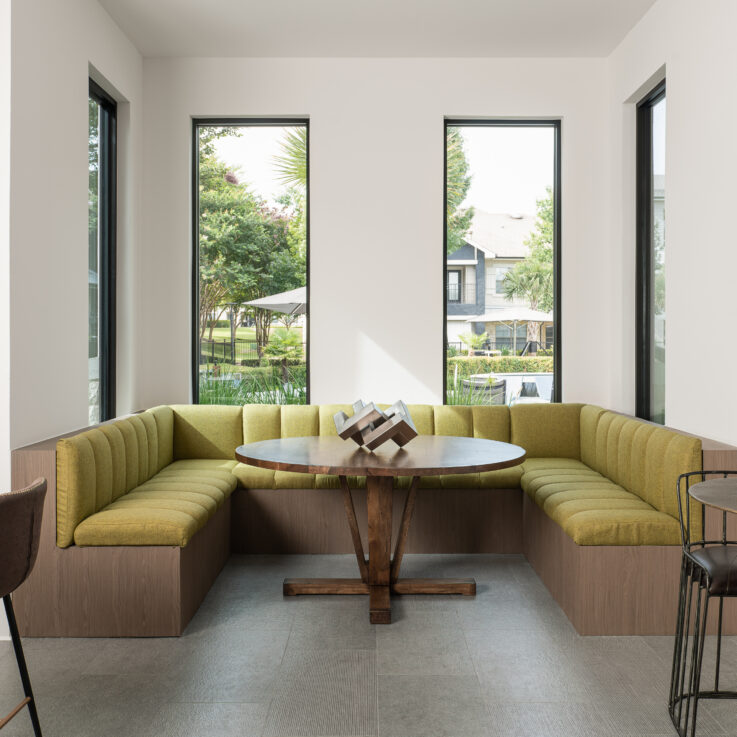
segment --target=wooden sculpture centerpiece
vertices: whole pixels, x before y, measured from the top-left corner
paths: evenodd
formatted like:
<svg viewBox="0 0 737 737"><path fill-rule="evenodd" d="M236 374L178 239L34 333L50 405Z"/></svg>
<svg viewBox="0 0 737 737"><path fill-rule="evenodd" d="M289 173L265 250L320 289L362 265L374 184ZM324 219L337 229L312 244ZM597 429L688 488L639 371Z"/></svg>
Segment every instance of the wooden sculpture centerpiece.
<svg viewBox="0 0 737 737"><path fill-rule="evenodd" d="M390 439L402 448L418 434L408 410L404 402L400 400L385 410L381 410L372 402L365 404L361 399L353 404L354 414L349 418L345 412L341 411L334 415L335 426L339 436L343 439L353 439L359 446L363 446L372 451Z"/></svg>

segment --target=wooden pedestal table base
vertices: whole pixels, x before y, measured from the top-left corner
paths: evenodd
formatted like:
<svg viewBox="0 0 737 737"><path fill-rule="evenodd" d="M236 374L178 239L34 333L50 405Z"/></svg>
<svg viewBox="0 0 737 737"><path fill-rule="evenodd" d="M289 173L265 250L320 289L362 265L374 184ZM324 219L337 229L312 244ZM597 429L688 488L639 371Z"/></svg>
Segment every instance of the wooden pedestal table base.
<svg viewBox="0 0 737 737"><path fill-rule="evenodd" d="M368 595L371 624L389 624L391 620L391 594L454 594L472 596L476 594L476 584L473 578L444 579L440 578L400 579L399 574L417 494L419 477L447 473L470 473L509 467L522 463L525 452L517 446L483 439L436 436L420 436L402 450L380 448L373 452L351 446L334 437L313 437L267 440L239 447L235 453L238 460L258 467L297 472L338 474L347 517L359 570L359 578L314 578L284 579L283 595ZM368 559L366 559L347 477L349 475L366 476L368 521ZM394 477L410 476L411 480L393 556L391 552L393 485Z"/></svg>
<svg viewBox="0 0 737 737"><path fill-rule="evenodd" d="M365 559L350 489L346 477L341 475L340 479L347 517L353 541L361 577L356 579L344 578L314 578L284 579L283 594L289 596L308 594L352 595L369 594L370 620L371 624L389 624L391 620L390 594L456 594L471 596L476 594L476 582L473 578L453 579L399 579L399 573L416 497L418 478L413 476L404 509L393 558L391 552L393 479L389 476L367 477L367 490L369 557Z"/></svg>

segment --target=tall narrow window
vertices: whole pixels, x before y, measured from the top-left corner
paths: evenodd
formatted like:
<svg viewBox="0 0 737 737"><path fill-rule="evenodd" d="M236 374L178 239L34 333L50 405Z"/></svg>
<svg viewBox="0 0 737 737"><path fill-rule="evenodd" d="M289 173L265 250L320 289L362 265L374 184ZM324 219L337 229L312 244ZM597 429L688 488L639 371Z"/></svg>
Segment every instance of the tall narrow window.
<svg viewBox="0 0 737 737"><path fill-rule="evenodd" d="M193 400L205 404L308 404L308 124L306 120L230 120L196 119L193 132L194 184L194 313Z"/></svg>
<svg viewBox="0 0 737 737"><path fill-rule="evenodd" d="M443 262L445 273L444 316L445 396L447 404L506 404L560 401L560 328L559 324L560 276L560 121L502 121L446 120L446 202Z"/></svg>
<svg viewBox="0 0 737 737"><path fill-rule="evenodd" d="M637 319L636 342L636 412L639 417L661 424L665 424L665 364L666 342L665 243L665 156L666 92L664 81L639 103L637 113Z"/></svg>
<svg viewBox="0 0 737 737"><path fill-rule="evenodd" d="M89 422L92 424L109 419L115 415L115 315L116 211L116 101L90 79L88 105L89 115L88 158L89 171L88 198L88 392Z"/></svg>

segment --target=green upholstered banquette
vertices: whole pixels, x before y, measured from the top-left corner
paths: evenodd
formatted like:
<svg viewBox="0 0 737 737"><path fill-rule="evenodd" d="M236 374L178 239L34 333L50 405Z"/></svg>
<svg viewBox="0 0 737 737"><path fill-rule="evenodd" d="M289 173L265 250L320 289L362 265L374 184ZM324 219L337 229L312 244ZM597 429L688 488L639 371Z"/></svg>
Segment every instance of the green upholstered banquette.
<svg viewBox="0 0 737 737"><path fill-rule="evenodd" d="M335 434L333 416L339 409L351 414L350 405L248 405L244 407L197 405L162 406L59 440L57 447L57 546L186 545L238 486L248 489L338 488L337 477L264 470L236 463L233 452L238 445L263 439ZM527 461L514 468L492 472L421 479L421 487L521 489L579 545L675 545L680 542L677 515L676 480L682 472L702 469L701 440L587 404L528 404L514 406L409 406L415 424L420 434L457 435L511 442L526 449Z"/></svg>

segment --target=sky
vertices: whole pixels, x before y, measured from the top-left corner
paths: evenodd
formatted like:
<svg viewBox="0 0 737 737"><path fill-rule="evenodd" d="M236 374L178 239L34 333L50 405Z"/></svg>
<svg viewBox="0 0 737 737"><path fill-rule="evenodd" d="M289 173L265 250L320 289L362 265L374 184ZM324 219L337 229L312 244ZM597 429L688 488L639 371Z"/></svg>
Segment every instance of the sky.
<svg viewBox="0 0 737 737"><path fill-rule="evenodd" d="M277 197L284 190L284 186L276 179L273 158L281 153L280 143L287 129L281 126L244 126L240 128L242 136L238 137L229 137L217 140L215 144L217 155L233 169L240 169L237 173L240 181L248 183L254 191L262 196L269 204L274 205Z"/></svg>
<svg viewBox="0 0 737 737"><path fill-rule="evenodd" d="M553 184L554 168L554 130L546 127L463 127L462 132L472 175L472 182L464 205L494 213L535 214L535 201L545 196L545 187ZM272 158L280 153L280 143L286 128L279 126L249 126L241 128L242 136L219 139L215 144L218 156L234 169L239 168L239 179L247 183L272 205L283 187L275 177Z"/></svg>
<svg viewBox="0 0 737 737"><path fill-rule="evenodd" d="M546 186L552 186L554 179L554 129L550 127L531 127L467 126L461 128L472 177L471 185L463 205L493 213L526 214L534 215L536 211L536 200L544 198Z"/></svg>

